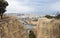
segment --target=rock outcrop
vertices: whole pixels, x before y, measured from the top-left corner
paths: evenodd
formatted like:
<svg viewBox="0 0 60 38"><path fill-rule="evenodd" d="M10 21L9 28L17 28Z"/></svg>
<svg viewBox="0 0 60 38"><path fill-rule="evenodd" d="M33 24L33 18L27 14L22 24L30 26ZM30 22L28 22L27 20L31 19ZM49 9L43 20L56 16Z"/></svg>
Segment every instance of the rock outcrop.
<svg viewBox="0 0 60 38"><path fill-rule="evenodd" d="M37 25L37 38L60 38L60 20L54 19L48 19L44 18L46 19L42 18L44 19L39 19L39 21Z"/></svg>
<svg viewBox="0 0 60 38"><path fill-rule="evenodd" d="M10 17L6 17L2 19L0 19L0 38L28 38L28 34L27 29L28 28L24 27L24 25L20 22L19 21L17 18L18 17L8 16Z"/></svg>

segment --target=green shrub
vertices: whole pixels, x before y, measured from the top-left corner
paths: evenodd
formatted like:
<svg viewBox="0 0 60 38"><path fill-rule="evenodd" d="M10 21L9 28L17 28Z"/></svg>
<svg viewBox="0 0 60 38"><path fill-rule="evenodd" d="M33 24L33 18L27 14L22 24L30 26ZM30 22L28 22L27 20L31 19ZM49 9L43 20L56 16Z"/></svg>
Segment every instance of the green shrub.
<svg viewBox="0 0 60 38"><path fill-rule="evenodd" d="M45 16L45 17L50 19L55 17L48 15Z"/></svg>
<svg viewBox="0 0 60 38"><path fill-rule="evenodd" d="M36 37L33 31L30 30L29 34L29 38L36 38Z"/></svg>

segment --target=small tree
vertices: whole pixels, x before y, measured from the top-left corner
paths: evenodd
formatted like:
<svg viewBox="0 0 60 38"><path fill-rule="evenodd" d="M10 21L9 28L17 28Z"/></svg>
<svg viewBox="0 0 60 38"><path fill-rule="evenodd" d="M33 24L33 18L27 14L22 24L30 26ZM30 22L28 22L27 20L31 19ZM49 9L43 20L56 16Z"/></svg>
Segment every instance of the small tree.
<svg viewBox="0 0 60 38"><path fill-rule="evenodd" d="M3 15L3 14L6 10L6 6L8 6L8 2L4 0L0 0L0 12L1 20Z"/></svg>

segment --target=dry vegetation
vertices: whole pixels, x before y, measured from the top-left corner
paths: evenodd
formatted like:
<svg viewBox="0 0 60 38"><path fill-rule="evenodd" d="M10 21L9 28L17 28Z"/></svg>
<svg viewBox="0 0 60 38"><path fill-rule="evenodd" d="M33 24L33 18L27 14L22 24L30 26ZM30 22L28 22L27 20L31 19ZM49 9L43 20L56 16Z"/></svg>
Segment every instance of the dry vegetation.
<svg viewBox="0 0 60 38"><path fill-rule="evenodd" d="M17 17L9 16L3 16L3 19L0 19L0 38L28 38L29 37L28 34L28 29L19 21ZM60 19L49 19L45 18L42 18L38 19L38 20L36 24L36 28L33 30L32 30L37 38L60 38ZM36 23L34 22L36 21L32 22L32 23Z"/></svg>
<svg viewBox="0 0 60 38"><path fill-rule="evenodd" d="M54 19L56 18L51 19L45 18L42 18L38 19L38 21L29 21L31 22L27 21L31 24L34 25L36 25L36 28L33 30L37 38L60 38L60 19Z"/></svg>
<svg viewBox="0 0 60 38"><path fill-rule="evenodd" d="M5 18L1 19L0 20L0 38L28 38L28 34L27 29L28 28L24 27L22 23L18 21L17 17L10 16L6 17L5 15Z"/></svg>
<svg viewBox="0 0 60 38"><path fill-rule="evenodd" d="M37 25L37 38L60 38L60 20L56 19L40 19L40 20Z"/></svg>

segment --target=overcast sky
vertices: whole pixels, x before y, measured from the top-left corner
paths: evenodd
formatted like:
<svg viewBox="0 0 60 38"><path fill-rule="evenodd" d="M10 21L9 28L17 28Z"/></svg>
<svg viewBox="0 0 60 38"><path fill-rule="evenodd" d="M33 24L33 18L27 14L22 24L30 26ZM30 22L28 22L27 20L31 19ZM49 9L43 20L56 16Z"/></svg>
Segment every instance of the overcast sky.
<svg viewBox="0 0 60 38"><path fill-rule="evenodd" d="M8 1L9 5L7 8L7 12L5 13L26 13L39 14L52 14L58 11L60 11L60 0L5 0Z"/></svg>

